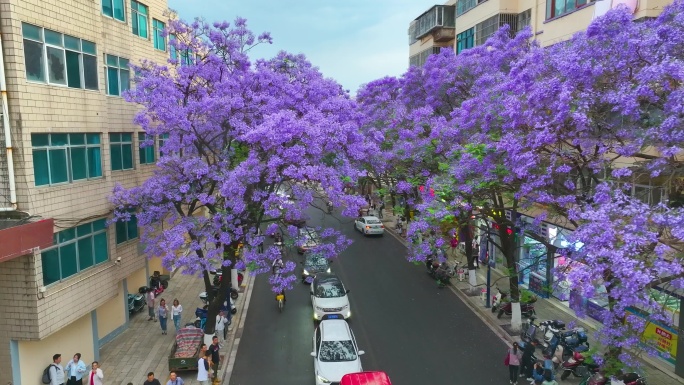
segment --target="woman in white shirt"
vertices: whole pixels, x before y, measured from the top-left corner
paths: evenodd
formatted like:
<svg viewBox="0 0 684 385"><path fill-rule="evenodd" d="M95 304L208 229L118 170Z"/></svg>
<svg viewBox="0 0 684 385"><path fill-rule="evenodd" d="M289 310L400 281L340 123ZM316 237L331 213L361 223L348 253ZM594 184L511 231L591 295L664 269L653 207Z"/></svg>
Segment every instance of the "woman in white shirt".
<svg viewBox="0 0 684 385"><path fill-rule="evenodd" d="M182 305L180 304L178 299L174 299L173 301L172 310L172 317L176 331L176 334L181 327L181 316L183 309Z"/></svg>
<svg viewBox="0 0 684 385"><path fill-rule="evenodd" d="M90 385L103 385L103 372L99 367L99 363L95 360L91 365L92 369L90 373L88 374L89 382Z"/></svg>

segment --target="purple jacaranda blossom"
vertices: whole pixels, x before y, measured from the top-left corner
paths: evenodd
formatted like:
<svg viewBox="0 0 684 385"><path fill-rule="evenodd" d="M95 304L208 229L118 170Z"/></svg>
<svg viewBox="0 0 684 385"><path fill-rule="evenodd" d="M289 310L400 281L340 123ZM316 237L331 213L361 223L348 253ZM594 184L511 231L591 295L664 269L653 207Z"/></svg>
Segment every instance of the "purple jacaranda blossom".
<svg viewBox="0 0 684 385"><path fill-rule="evenodd" d="M160 157L152 176L137 187L115 186L111 200L115 207L115 220L130 220L130 210L135 210L147 255L162 258L163 265L170 269L182 268L184 273L202 276L208 292L211 288L208 271L220 268L226 278L233 267L247 268L252 274L269 273L274 260L282 256L279 248L265 244L266 236L281 232L289 248L300 242L297 228L293 224L307 220L307 210L329 199L346 214L355 214L364 200L346 187L356 183L363 171L357 166L376 148L360 131L358 106L338 83L323 76L304 56L280 52L272 58L252 62L246 53L259 44L272 42L269 34L254 35L247 27L245 19L237 18L234 23L220 22L209 24L201 20L192 22L170 21L166 33L176 37L169 42L177 56L163 65L146 61L133 65L136 86L125 94L126 100L142 107L135 120L148 135L158 135L162 141ZM333 229L321 229L321 244L318 251L327 258L334 258L349 245L349 240ZM269 280L274 291L292 288L295 264L286 257L285 266L280 275ZM210 302L207 330L212 331L214 317L224 299L229 284L223 279L217 297Z"/></svg>

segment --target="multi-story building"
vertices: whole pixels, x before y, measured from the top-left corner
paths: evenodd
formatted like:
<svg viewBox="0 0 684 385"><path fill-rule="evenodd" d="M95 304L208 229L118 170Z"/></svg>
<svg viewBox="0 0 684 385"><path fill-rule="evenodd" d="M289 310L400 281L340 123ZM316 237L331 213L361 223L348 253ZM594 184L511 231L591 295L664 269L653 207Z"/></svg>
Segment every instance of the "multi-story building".
<svg viewBox="0 0 684 385"><path fill-rule="evenodd" d="M508 24L514 33L527 26L531 27L536 40L543 46L548 46L570 38L574 33L585 30L593 19L605 13L611 8L624 4L633 9L634 19L650 18L658 15L666 5L670 4L673 0L449 0L443 5L435 5L409 24L409 65L422 65L430 54L439 52L442 47L451 47L457 52L482 44L502 26Z"/></svg>
<svg viewBox="0 0 684 385"><path fill-rule="evenodd" d="M147 278L153 270L163 271L159 259L146 259L138 240L136 221L107 226L113 208L107 199L116 183L129 188L144 181L151 174L158 152L158 143L153 147L139 148L146 135L132 123L138 107L126 102L120 95L131 86L132 72L127 65L147 59L163 63L169 56L166 40L162 34L166 21L167 0L0 0L2 89L3 128L0 139L8 149L0 154L0 360L2 379L17 385L39 383L42 371L56 353L62 354L65 362L79 351L86 362L97 360L100 346L127 328L128 320L127 294L147 284Z"/></svg>

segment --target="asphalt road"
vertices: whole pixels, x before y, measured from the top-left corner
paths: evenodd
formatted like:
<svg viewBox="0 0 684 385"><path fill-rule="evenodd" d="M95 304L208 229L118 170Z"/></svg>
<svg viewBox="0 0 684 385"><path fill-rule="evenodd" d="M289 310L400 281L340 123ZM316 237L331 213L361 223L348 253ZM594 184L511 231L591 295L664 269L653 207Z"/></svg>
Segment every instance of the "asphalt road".
<svg viewBox="0 0 684 385"><path fill-rule="evenodd" d="M350 325L355 335L360 349L367 353L361 357L364 370L382 370L388 373L394 385L445 384L483 385L507 384L508 369L503 365L506 345L448 288L440 289L428 276L423 265L417 266L407 262L405 258L406 248L390 234L380 237L365 238L353 230L353 221L347 218L337 219L319 215L308 223L315 226L323 224L338 228L355 241L332 265L332 269L349 289L352 315ZM256 278L243 334L229 385L301 385L314 384L313 359L310 355L314 328L308 285L298 284L287 295L288 300L283 313L279 313L265 275ZM299 256L295 253L291 257L299 263Z"/></svg>

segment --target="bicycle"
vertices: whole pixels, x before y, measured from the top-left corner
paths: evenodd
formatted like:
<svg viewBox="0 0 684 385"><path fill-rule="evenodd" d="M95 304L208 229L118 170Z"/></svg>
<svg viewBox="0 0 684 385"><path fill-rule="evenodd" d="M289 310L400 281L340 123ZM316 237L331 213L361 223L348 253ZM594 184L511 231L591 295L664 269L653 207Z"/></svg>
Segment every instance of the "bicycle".
<svg viewBox="0 0 684 385"><path fill-rule="evenodd" d="M278 294L276 297L278 307L280 312L282 312L284 308L285 305L284 296L285 298L284 294Z"/></svg>

